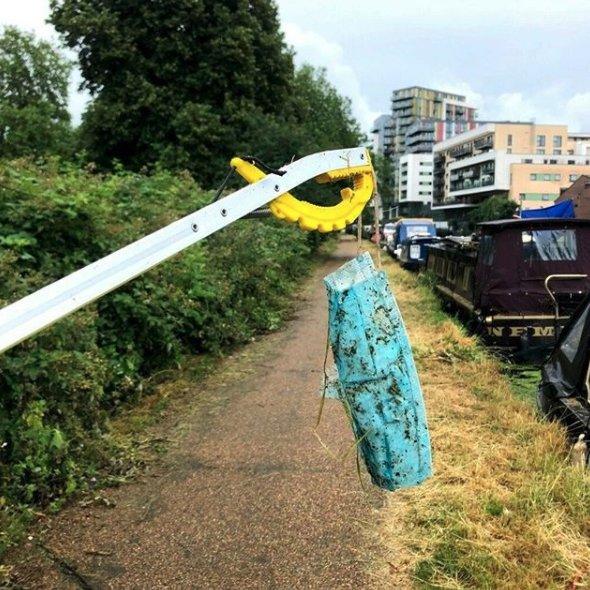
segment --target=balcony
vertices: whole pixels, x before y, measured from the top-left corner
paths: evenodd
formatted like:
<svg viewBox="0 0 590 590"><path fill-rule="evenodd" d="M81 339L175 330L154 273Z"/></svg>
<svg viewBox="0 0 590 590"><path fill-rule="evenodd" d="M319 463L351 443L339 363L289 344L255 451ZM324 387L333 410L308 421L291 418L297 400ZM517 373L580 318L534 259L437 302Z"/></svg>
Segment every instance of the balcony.
<svg viewBox="0 0 590 590"><path fill-rule="evenodd" d="M410 134L408 131L406 134L406 144L410 145L421 142L434 142L434 133L422 133Z"/></svg>
<svg viewBox="0 0 590 590"><path fill-rule="evenodd" d="M406 150L410 153L428 153L432 152L433 142L429 142L427 143L423 143L408 145Z"/></svg>
<svg viewBox="0 0 590 590"><path fill-rule="evenodd" d="M474 149L480 150L484 150L491 149L493 146L493 137L494 136L491 135L478 139L474 141Z"/></svg>
<svg viewBox="0 0 590 590"><path fill-rule="evenodd" d="M472 149L470 145L461 145L463 146L458 146L449 150L450 156L454 158L460 158L472 154Z"/></svg>
<svg viewBox="0 0 590 590"><path fill-rule="evenodd" d="M401 108L411 108L413 102L413 98L403 97L394 97L392 100L392 109L395 110Z"/></svg>
<svg viewBox="0 0 590 590"><path fill-rule="evenodd" d="M450 192L454 193L457 192L472 189L478 189L493 185L494 183L494 176L488 175L472 179L468 178L455 180L455 181L451 178L450 188Z"/></svg>

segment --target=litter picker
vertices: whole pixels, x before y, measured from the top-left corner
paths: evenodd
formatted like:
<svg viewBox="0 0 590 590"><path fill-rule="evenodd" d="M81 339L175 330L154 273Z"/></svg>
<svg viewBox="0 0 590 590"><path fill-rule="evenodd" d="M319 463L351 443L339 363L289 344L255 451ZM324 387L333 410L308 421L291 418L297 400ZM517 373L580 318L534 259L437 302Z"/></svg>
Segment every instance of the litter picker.
<svg viewBox="0 0 590 590"><path fill-rule="evenodd" d="M240 158L233 158L231 166L251 184L240 189L148 235L0 310L0 353L5 351L64 317L115 289L224 227L269 203L271 211L278 217L299 224L303 229L327 232L343 228L357 217L374 191L374 175L368 151L364 147L322 152L307 156L291 163L267 175L254 164ZM330 207L321 207L295 198L288 192L312 178L321 183L347 179L352 178L353 187L341 190L342 202Z"/></svg>

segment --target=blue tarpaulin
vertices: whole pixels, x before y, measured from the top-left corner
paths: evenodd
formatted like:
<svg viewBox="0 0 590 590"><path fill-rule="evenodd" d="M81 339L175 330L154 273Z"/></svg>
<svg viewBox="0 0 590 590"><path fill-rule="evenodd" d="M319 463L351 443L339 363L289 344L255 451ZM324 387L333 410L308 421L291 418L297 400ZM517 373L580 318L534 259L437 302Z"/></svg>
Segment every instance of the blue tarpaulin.
<svg viewBox="0 0 590 590"><path fill-rule="evenodd" d="M369 254L365 252L325 278L329 302L329 336L339 379L339 395L350 416L360 452L374 483L380 487L390 490L419 484L431 474L431 451L422 393L410 346L401 315L388 284L386 273L376 270Z"/></svg>
<svg viewBox="0 0 590 590"><path fill-rule="evenodd" d="M574 204L572 200L569 199L544 208L534 209L526 209L521 211L520 217L524 219L529 218L575 218Z"/></svg>

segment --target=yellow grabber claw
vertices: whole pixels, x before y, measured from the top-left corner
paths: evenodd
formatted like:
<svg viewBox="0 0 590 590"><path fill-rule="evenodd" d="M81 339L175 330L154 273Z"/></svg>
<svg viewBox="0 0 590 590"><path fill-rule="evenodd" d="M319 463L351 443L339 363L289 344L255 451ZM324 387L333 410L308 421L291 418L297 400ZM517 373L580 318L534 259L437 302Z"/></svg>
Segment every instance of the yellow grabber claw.
<svg viewBox="0 0 590 590"><path fill-rule="evenodd" d="M323 233L340 230L352 222L358 217L373 194L376 185L374 172L368 151L366 157L367 165L347 167L323 173L314 179L319 183L327 183L352 178L353 188L345 188L340 191L342 201L336 205L330 206L321 206L300 200L289 193L284 193L269 203L270 209L274 216L289 222L298 223L301 229L310 231L315 230ZM255 165L238 157L231 159L230 164L242 178L251 184L259 181L267 175Z"/></svg>

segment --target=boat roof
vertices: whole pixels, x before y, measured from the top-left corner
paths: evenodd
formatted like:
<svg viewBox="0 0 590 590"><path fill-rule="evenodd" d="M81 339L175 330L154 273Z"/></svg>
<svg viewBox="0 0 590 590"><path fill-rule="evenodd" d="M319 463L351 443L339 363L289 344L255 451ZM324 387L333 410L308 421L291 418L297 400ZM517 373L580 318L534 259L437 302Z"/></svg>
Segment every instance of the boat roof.
<svg viewBox="0 0 590 590"><path fill-rule="evenodd" d="M562 229L574 227L590 227L590 219L574 219L554 218L528 218L524 219L518 218L506 219L479 223L478 226L487 233L492 233L511 228L524 230L529 229L533 230L548 229Z"/></svg>
<svg viewBox="0 0 590 590"><path fill-rule="evenodd" d="M434 223L432 218L403 218L397 221L397 223L410 223L408 224L418 223L422 224L427 223Z"/></svg>

